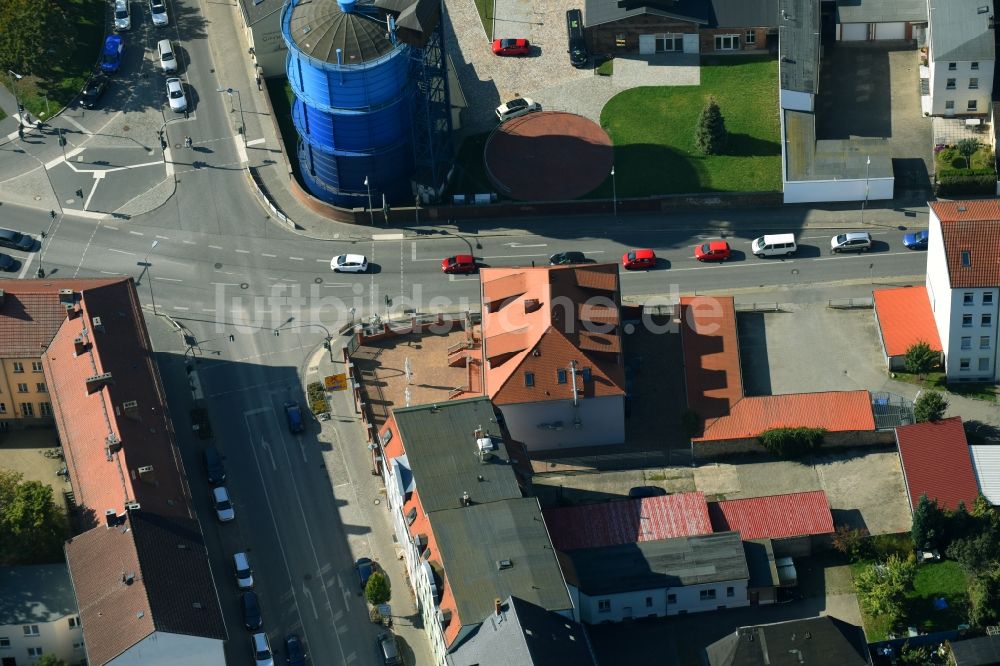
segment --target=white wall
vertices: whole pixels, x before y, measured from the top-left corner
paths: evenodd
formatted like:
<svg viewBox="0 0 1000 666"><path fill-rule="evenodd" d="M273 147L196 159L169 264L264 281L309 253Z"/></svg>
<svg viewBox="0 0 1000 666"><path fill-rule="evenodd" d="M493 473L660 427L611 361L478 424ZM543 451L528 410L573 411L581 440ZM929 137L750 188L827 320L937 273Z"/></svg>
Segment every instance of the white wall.
<svg viewBox="0 0 1000 666"><path fill-rule="evenodd" d="M523 442L529 451L609 444L619 444L624 442L624 400L622 395L594 398L580 399L578 408L574 408L572 400L543 401L499 406L513 440ZM540 429L539 424L562 421L562 430ZM574 420L579 417L581 428L574 427Z"/></svg>
<svg viewBox="0 0 1000 666"><path fill-rule="evenodd" d="M780 109L810 112L814 112L814 99L812 94L803 92L781 89L779 95Z"/></svg>
<svg viewBox="0 0 1000 666"><path fill-rule="evenodd" d="M978 62L978 70L973 70L971 61L937 61L931 52L929 64L930 78L931 114L943 116L958 115L976 115L989 113L990 107L994 66L993 60L985 58ZM976 100L976 110L969 111L967 107L969 100ZM978 79L978 89L969 89L972 78ZM955 88L949 90L947 86L949 79L955 79ZM949 100L954 103L954 110L946 110L946 104ZM955 62L956 67L954 71L949 70L949 62Z"/></svg>
<svg viewBox="0 0 1000 666"><path fill-rule="evenodd" d="M280 24L281 8L277 7L273 13L258 19L254 25L248 25L241 9L236 9L240 14L240 21L243 25L249 46L253 48L257 64L263 69L264 76L270 77L284 75L287 52L287 47L282 37Z"/></svg>
<svg viewBox="0 0 1000 666"><path fill-rule="evenodd" d="M160 632L155 632L107 663L112 666L175 666L180 663L189 666L226 666L222 640ZM233 640L242 640L246 642L246 649L249 649L249 635L233 635ZM280 645L272 644L272 651L280 649Z"/></svg>
<svg viewBox="0 0 1000 666"><path fill-rule="evenodd" d="M38 636L25 636L23 625L0 625L0 637L8 639L11 643L8 648L0 648L0 661L6 657L14 657L18 664L30 664L33 660L28 655L28 648L42 648L42 654L53 654L68 664L77 664L85 659L84 640L78 617L74 615L62 617L51 622L34 622L30 624L38 626ZM77 618L76 627L70 629L69 622L71 617Z"/></svg>
<svg viewBox="0 0 1000 666"><path fill-rule="evenodd" d="M865 179L854 179L788 181L784 182L784 203L828 202L839 201L853 201L862 202L865 198ZM868 179L868 201L885 200L893 199L894 178L874 178Z"/></svg>
<svg viewBox="0 0 1000 666"><path fill-rule="evenodd" d="M721 607L732 608L749 606L746 579L682 587L636 591L590 596L570 585L570 593L579 610L581 622L592 624L621 621L630 618L642 618L654 615L658 617L687 613L713 611ZM702 590L715 590L715 599L700 599ZM604 612L599 611L600 601L610 600L610 611ZM676 602L668 603L669 595L676 595ZM733 588L733 596L727 596L727 588Z"/></svg>

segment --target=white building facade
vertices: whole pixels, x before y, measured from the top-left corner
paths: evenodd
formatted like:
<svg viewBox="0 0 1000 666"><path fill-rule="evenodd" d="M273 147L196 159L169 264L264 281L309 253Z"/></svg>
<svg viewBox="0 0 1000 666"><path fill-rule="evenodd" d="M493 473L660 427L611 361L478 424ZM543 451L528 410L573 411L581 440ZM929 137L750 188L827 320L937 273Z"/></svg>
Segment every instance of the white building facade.
<svg viewBox="0 0 1000 666"><path fill-rule="evenodd" d="M658 617L749 606L748 583L746 578L689 586L630 591L611 594L587 595L571 584L569 588L571 596L580 616L580 621L586 624L596 624L651 617Z"/></svg>
<svg viewBox="0 0 1000 666"><path fill-rule="evenodd" d="M929 71L930 115L941 116L982 115L990 112L995 55L994 34L989 24L992 19L992 6L977 0L928 0L928 48L927 67Z"/></svg>
<svg viewBox="0 0 1000 666"><path fill-rule="evenodd" d="M6 567L0 568L0 595L5 601L0 607L0 665L30 664L43 655L53 655L70 665L81 664L86 660L85 644L76 600L66 564L49 564Z"/></svg>

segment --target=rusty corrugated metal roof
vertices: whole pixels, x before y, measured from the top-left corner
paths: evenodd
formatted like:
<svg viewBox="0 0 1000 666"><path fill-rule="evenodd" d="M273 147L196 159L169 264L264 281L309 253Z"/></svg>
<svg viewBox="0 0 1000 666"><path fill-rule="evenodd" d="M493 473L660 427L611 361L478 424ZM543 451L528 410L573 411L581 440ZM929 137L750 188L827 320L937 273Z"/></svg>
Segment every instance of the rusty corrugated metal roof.
<svg viewBox="0 0 1000 666"><path fill-rule="evenodd" d="M832 533L834 529L829 503L825 491L815 491L741 499L726 500L708 504L708 509L713 527L716 531L739 531L743 540L770 538L781 538Z"/></svg>

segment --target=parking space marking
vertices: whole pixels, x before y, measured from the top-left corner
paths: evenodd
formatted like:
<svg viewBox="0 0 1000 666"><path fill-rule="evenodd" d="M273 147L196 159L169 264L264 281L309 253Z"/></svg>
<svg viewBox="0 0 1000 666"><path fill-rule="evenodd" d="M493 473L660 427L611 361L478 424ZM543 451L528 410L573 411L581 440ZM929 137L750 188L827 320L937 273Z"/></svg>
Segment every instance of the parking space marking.
<svg viewBox="0 0 1000 666"><path fill-rule="evenodd" d="M262 253L262 255L260 256L271 258L276 258L276 256L275 254L267 253Z"/></svg>
<svg viewBox="0 0 1000 666"><path fill-rule="evenodd" d="M210 249L223 250L223 248L219 246L215 245L210 245L208 246Z"/></svg>
<svg viewBox="0 0 1000 666"><path fill-rule="evenodd" d="M146 235L142 232L134 231L135 230L130 230L129 233L133 235L142 236Z"/></svg>
<svg viewBox="0 0 1000 666"><path fill-rule="evenodd" d="M289 257L289 260L298 261L304 261L304 258L300 257Z"/></svg>
<svg viewBox="0 0 1000 666"><path fill-rule="evenodd" d="M183 282L183 280L181 279L172 278L160 277L153 277L154 280L156 280L174 282Z"/></svg>
<svg viewBox="0 0 1000 666"><path fill-rule="evenodd" d="M247 250L241 249L235 249L234 252L242 254L249 254L251 253Z"/></svg>
<svg viewBox="0 0 1000 666"><path fill-rule="evenodd" d="M267 140L266 139L262 137L260 138L254 139L247 142L247 146L253 146L258 145L265 142Z"/></svg>

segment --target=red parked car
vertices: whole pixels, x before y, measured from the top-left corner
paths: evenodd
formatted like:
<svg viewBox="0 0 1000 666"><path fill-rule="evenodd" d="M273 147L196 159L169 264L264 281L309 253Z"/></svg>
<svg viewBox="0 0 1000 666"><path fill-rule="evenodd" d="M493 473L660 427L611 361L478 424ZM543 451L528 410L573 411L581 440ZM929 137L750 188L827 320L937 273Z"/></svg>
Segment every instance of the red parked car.
<svg viewBox="0 0 1000 666"><path fill-rule="evenodd" d="M632 250L622 256L622 264L625 269L630 270L644 270L654 268L656 264L656 255L652 249L639 249Z"/></svg>
<svg viewBox="0 0 1000 666"><path fill-rule="evenodd" d="M731 255L731 249L727 241L721 240L712 240L695 247L695 259L705 262L710 261L725 261L729 259Z"/></svg>
<svg viewBox="0 0 1000 666"><path fill-rule="evenodd" d="M444 273L449 274L465 274L474 272L476 268L475 258L471 255L457 255L442 260L441 268Z"/></svg>
<svg viewBox="0 0 1000 666"><path fill-rule="evenodd" d="M529 54L530 50L530 45L528 39L497 39L493 41L492 48L495 55L502 56L524 56Z"/></svg>

